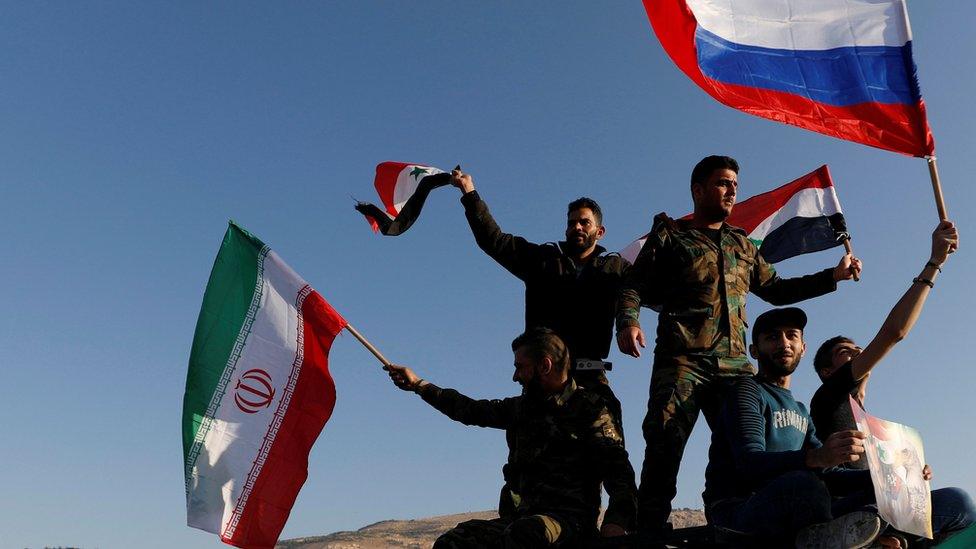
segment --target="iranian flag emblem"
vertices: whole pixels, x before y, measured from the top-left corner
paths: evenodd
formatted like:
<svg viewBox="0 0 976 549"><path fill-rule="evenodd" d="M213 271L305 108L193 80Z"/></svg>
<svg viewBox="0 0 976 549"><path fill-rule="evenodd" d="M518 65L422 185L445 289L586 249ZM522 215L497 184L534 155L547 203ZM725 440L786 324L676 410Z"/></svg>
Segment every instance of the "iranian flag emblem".
<svg viewBox="0 0 976 549"><path fill-rule="evenodd" d="M240 547L274 547L306 476L309 451L333 411L336 393L327 360L332 341L347 322L310 286L261 241L231 221L209 278L192 344L183 407L182 427L188 526L218 534L223 542Z"/></svg>

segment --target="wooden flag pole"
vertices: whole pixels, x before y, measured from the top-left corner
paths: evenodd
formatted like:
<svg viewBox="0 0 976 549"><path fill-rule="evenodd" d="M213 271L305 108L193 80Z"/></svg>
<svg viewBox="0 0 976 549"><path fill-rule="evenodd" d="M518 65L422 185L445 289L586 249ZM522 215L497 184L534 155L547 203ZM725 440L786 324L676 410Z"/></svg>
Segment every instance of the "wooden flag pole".
<svg viewBox="0 0 976 549"><path fill-rule="evenodd" d="M850 242L850 237L844 238L844 246L847 254L853 255L853 251L852 246ZM853 277L854 281L859 281L859 275L854 272Z"/></svg>
<svg viewBox="0 0 976 549"><path fill-rule="evenodd" d="M947 212L942 193L939 175L938 172L936 159L935 155L926 157L928 165L930 176L932 182L935 199L940 221L944 221L948 219Z"/></svg>
<svg viewBox="0 0 976 549"><path fill-rule="evenodd" d="M392 363L356 329L349 324L346 324L345 328L385 366L390 366Z"/></svg>

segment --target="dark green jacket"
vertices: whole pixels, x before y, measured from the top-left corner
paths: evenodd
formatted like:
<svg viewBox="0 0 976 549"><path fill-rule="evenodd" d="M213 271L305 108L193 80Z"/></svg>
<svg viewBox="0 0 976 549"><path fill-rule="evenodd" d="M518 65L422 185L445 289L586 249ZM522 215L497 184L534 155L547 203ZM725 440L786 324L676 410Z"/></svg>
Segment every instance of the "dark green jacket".
<svg viewBox="0 0 976 549"><path fill-rule="evenodd" d="M726 224L720 230L721 248L706 234L691 227L689 220L672 220L662 213L657 216L646 242L625 279L617 306L617 330L638 325L639 305L660 307L655 353L672 355L699 354L746 361L747 335L746 295L751 292L773 305L785 305L825 294L837 289L830 269L802 277L786 279L780 278L773 267L763 259L755 245L743 230Z"/></svg>
<svg viewBox="0 0 976 549"><path fill-rule="evenodd" d="M509 451L505 474L515 505L516 515L551 514L575 521L583 531L595 528L601 500L600 485L601 481L610 497L604 520L632 530L636 516L636 489L634 475L623 440L601 399L571 380L562 394L541 399L523 395L499 400L474 400L453 390L426 384L419 391L425 401L449 417L464 424L505 430Z"/></svg>
<svg viewBox="0 0 976 549"><path fill-rule="evenodd" d="M525 283L525 328L544 327L554 330L566 344L573 358L605 359L608 355L612 341L616 298L629 263L617 254L603 255L605 249L598 246L597 255L580 267L562 250L563 243L534 244L521 237L503 232L493 218L486 204L475 190L462 196L461 201L465 208L465 214L479 247L503 267Z"/></svg>

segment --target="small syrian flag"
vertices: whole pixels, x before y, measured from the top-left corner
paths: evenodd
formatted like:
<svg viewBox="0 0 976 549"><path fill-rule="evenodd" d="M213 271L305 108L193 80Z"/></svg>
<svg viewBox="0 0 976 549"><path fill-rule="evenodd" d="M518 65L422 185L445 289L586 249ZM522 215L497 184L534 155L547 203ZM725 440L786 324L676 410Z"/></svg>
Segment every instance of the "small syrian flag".
<svg viewBox="0 0 976 549"><path fill-rule="evenodd" d="M827 166L823 165L816 170L774 190L754 196L736 205L726 223L744 229L767 262L774 263L799 255L823 250L842 245L849 237L842 211ZM633 263L647 238L646 235L631 243L619 253ZM683 218L690 219L691 213Z"/></svg>
<svg viewBox="0 0 976 549"><path fill-rule="evenodd" d="M188 526L218 534L222 542L239 547L273 548L307 475L308 452L334 410L335 386L328 368L328 354L335 336L347 325L345 320L268 246L231 221L216 258L203 299L191 349L183 407L182 429Z"/></svg>
<svg viewBox="0 0 976 549"><path fill-rule="evenodd" d="M377 165L374 185L386 211L370 203L360 202L356 204L355 209L364 215L374 230L388 236L397 236L409 229L419 215L426 199L431 190L450 183L450 174L434 167L418 164L388 161Z"/></svg>

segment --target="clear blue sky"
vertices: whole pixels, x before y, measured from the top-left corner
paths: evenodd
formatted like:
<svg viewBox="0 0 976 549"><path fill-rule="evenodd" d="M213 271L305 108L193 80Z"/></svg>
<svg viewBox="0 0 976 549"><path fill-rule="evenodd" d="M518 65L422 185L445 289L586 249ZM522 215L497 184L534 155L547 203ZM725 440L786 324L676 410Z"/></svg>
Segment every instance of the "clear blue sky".
<svg viewBox="0 0 976 549"><path fill-rule="evenodd" d="M349 197L373 200L372 169L382 160L401 160L469 170L502 227L539 242L560 239L568 200L589 194L604 206L608 249L619 249L647 229L654 213L685 214L690 208L687 178L695 161L712 152L738 157L742 197L769 190L827 162L831 168L864 271L863 279L804 306L812 318L806 336L812 346L839 332L866 343L928 257L929 235L937 220L925 162L814 134L736 112L712 101L671 64L653 35L639 1L566 2L0 3L0 230L6 246L0 277L6 292L0 320L0 487L0 547L217 547L216 536L185 527L180 417L188 353L204 287L227 220L232 218L265 240L393 360L413 366L423 377L480 398L513 395L509 341L522 327L522 285L475 248L454 189L436 190L416 227L398 239L374 236ZM962 246L946 267L915 330L877 370L871 381L868 410L922 431L935 485L976 489L971 405L976 378L971 348L976 273L973 187L976 69L975 4L963 0L911 4L919 76L936 139L950 216L961 226ZM322 534L391 518L410 518L494 508L506 451L502 433L453 424L415 397L394 389L377 363L352 337L344 334L334 344L330 364L340 392L334 415L312 452L310 474L282 537ZM643 450L640 428L649 380L649 356L633 360L614 351L611 381L623 404L626 433L636 469ZM708 432L702 421L687 449L675 505L699 507ZM780 263L782 275L800 275L837 263L836 249ZM807 401L817 384L807 357L793 384L798 397ZM752 297L751 318L769 307ZM646 311L643 326L652 333L656 316Z"/></svg>

